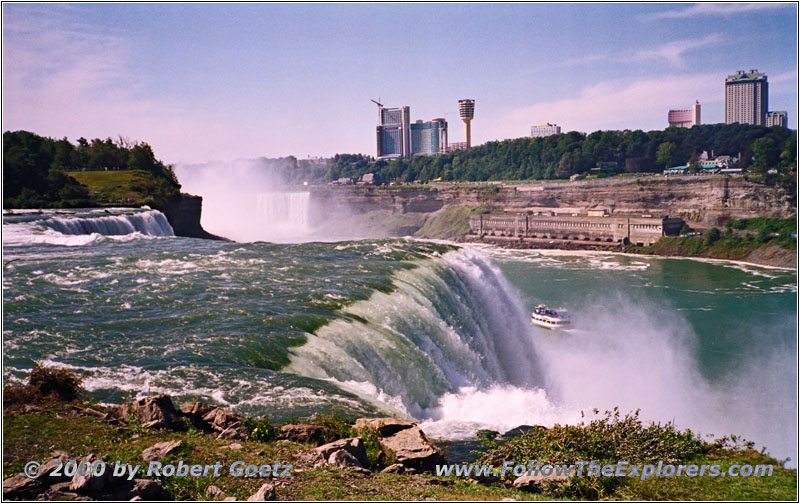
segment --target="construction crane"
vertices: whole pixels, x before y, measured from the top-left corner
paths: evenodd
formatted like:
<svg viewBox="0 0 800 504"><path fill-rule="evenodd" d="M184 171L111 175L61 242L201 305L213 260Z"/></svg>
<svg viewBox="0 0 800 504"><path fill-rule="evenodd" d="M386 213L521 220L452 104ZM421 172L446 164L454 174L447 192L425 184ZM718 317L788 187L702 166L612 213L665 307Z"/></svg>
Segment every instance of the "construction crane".
<svg viewBox="0 0 800 504"><path fill-rule="evenodd" d="M370 101L371 101L377 105L377 106L382 108L383 106L383 104L378 101L374 100L375 99L370 99ZM380 101L380 98L379 99Z"/></svg>

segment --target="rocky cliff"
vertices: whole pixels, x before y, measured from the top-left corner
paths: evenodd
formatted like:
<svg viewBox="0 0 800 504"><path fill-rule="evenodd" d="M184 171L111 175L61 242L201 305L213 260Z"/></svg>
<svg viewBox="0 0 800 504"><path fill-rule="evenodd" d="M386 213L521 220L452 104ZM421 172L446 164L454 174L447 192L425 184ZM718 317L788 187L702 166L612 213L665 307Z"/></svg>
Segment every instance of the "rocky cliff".
<svg viewBox="0 0 800 504"><path fill-rule="evenodd" d="M681 177L643 176L632 178L620 178L585 181L520 184L435 184L425 187L414 186L368 187L351 186L314 188L311 199L313 220L324 220L334 215L382 215L406 230L406 235L415 226L419 229L429 220L451 207L464 207L485 212L516 212L554 210L560 213L586 214L590 210L603 210L609 215L632 216L644 215L681 217L693 226L705 227L718 226L729 220L762 216L783 218L796 215L796 202L784 189L740 176L691 176Z"/></svg>
<svg viewBox="0 0 800 504"><path fill-rule="evenodd" d="M220 240L226 239L209 233L203 229L200 222L202 209L202 197L181 193L179 197L174 198L170 200L165 204L157 209L164 213L173 229L176 236Z"/></svg>

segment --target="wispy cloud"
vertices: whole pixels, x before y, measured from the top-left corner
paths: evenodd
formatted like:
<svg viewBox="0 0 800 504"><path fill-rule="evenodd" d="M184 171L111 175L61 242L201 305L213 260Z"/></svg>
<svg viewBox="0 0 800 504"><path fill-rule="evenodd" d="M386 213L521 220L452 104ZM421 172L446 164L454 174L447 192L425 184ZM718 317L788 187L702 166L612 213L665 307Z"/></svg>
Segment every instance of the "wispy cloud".
<svg viewBox="0 0 800 504"><path fill-rule="evenodd" d="M711 34L699 39L680 40L667 43L655 48L641 50L635 53L633 57L634 60L649 60L653 59L657 60L662 59L677 67L684 66L683 56L686 52L722 42L723 38L720 33Z"/></svg>
<svg viewBox="0 0 800 504"><path fill-rule="evenodd" d="M654 79L647 79L631 82L609 81L586 87L576 96L555 101L539 103L502 114L489 120L487 130L499 132L498 139L518 137L530 130L530 125L546 122L553 122L562 126L562 131L574 130L588 132L608 129L665 128L667 111L672 108L686 108L698 99L702 104L720 102L723 98L720 88L723 77L717 74L686 74Z"/></svg>
<svg viewBox="0 0 800 504"><path fill-rule="evenodd" d="M253 131L239 132L229 120L199 106L191 108L149 95L145 90L148 77L145 69L135 68L132 62L133 45L124 33L112 33L93 26L85 25L70 8L43 12L18 6L10 15L4 5L3 28L3 93L2 114L4 126L8 130L25 129L50 137L67 137L74 141L80 136L101 138L122 136L151 143L158 157L167 162L196 161L264 152L265 138Z"/></svg>
<svg viewBox="0 0 800 504"><path fill-rule="evenodd" d="M753 3L710 3L694 4L687 8L670 10L655 13L647 15L646 17L653 20L664 19L680 19L704 16L730 16L743 13L758 11L778 9L796 6L796 4L787 2L783 3L751 2Z"/></svg>
<svg viewBox="0 0 800 504"><path fill-rule="evenodd" d="M725 41L721 33L713 33L701 38L697 38L671 41L657 46L641 49L635 51L621 52L617 51L583 55L555 63L550 67L559 68L591 64L605 61L618 63L637 62L652 60L660 60L679 68L685 67L684 57L686 53L696 49L722 43Z"/></svg>

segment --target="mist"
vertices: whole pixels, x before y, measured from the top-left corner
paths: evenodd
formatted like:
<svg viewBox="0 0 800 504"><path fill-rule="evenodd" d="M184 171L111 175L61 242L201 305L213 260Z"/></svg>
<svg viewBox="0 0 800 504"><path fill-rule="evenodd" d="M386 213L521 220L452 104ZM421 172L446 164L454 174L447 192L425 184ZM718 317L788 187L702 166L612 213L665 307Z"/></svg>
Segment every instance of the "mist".
<svg viewBox="0 0 800 504"><path fill-rule="evenodd" d="M652 302L633 298L625 293L606 293L601 301L588 299L575 305L574 329L561 333L535 327L529 328L544 379L541 387L527 388L499 383L487 388L467 387L441 397L437 406L428 411L422 428L430 435L454 439L471 437L480 428L491 428L503 432L519 425L573 424L581 421L583 412L588 420L594 417L592 410L597 408L600 414L617 406L622 414L638 411L645 422L674 422L679 429L690 429L707 441L732 434L753 442L756 450L764 448L777 459L791 458L787 466L796 467L797 428L796 347L774 348L766 352L745 356L723 376L710 379L701 373L697 357L697 338L691 326L678 312ZM793 320L785 320L777 330L792 331Z"/></svg>

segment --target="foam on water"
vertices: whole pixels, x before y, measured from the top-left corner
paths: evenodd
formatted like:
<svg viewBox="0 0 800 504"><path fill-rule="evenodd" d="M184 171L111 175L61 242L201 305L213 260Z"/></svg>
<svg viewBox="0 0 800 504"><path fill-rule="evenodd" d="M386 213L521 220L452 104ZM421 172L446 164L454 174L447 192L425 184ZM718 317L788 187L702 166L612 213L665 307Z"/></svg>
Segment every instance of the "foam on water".
<svg viewBox="0 0 800 504"><path fill-rule="evenodd" d="M161 212L153 210L132 212L132 209L116 209L127 212L119 215L107 215L114 212L110 209L88 211L24 212L15 210L12 214L4 214L3 231L3 245L16 247L37 244L60 245L74 247L84 246L108 240L125 241L147 238L175 236L172 228L166 218Z"/></svg>

